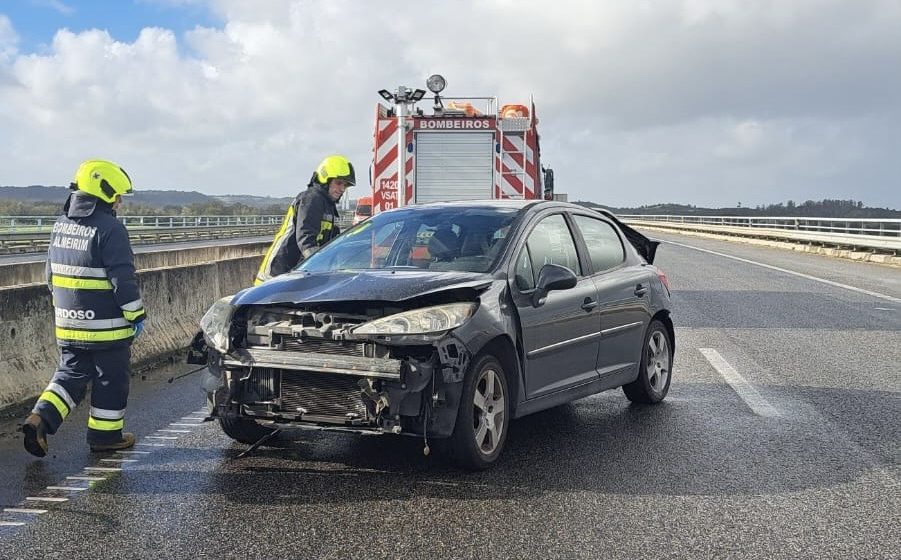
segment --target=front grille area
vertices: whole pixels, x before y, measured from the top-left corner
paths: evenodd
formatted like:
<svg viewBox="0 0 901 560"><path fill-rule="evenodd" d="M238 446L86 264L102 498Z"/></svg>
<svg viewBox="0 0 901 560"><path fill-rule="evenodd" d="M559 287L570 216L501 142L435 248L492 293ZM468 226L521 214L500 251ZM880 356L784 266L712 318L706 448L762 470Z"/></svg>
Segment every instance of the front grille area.
<svg viewBox="0 0 901 560"><path fill-rule="evenodd" d="M360 388L358 384L359 378L345 375L302 371L281 370L281 388L282 410L293 413L301 406L309 415L334 416L343 417L348 413L358 414L360 418L366 418L366 408L362 401Z"/></svg>
<svg viewBox="0 0 901 560"><path fill-rule="evenodd" d="M308 338L304 339L284 337L283 342L285 351L314 353L335 355L352 356L365 356L363 343L355 343L343 341L312 339Z"/></svg>

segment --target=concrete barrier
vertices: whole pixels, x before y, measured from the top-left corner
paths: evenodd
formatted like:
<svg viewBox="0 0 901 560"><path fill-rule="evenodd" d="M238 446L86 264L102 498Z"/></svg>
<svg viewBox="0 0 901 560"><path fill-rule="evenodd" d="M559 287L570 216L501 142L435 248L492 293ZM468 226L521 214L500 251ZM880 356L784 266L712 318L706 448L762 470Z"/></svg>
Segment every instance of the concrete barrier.
<svg viewBox="0 0 901 560"><path fill-rule="evenodd" d="M138 277L148 315L147 328L144 335L133 345L132 360L133 370L163 360L188 346L197 330L200 318L213 302L222 297L235 293L251 284L267 244L261 243L252 248L236 246L210 247L192 254L176 251L142 254L139 269L153 263L160 266L139 270ZM58 362L58 352L54 335L54 319L50 293L43 281L43 265L41 265L41 280L36 283L0 288L0 409L35 398L47 384ZM204 262L185 263L180 261L207 258Z"/></svg>
<svg viewBox="0 0 901 560"><path fill-rule="evenodd" d="M221 245L185 248L164 248L135 254L135 266L139 270L188 265L206 262L214 262L248 256L259 256L265 253L271 241L262 242L258 241L230 244L226 241ZM45 264L42 254L39 261L23 263L0 263L0 287L44 282Z"/></svg>

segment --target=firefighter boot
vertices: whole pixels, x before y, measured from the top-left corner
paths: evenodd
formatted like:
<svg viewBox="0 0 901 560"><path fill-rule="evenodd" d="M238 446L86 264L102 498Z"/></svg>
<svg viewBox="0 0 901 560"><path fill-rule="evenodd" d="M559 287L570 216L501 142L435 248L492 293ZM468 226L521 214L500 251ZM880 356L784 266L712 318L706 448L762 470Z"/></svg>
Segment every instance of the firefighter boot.
<svg viewBox="0 0 901 560"><path fill-rule="evenodd" d="M32 413L27 418L23 424L21 429L24 435L24 448L31 454L37 457L43 457L47 454L48 448L48 444L46 436L46 430L42 419L38 414Z"/></svg>
<svg viewBox="0 0 901 560"><path fill-rule="evenodd" d="M126 449L133 447L135 443L135 437L133 433L123 432L121 441L105 444L91 444L90 448L92 452L112 451Z"/></svg>

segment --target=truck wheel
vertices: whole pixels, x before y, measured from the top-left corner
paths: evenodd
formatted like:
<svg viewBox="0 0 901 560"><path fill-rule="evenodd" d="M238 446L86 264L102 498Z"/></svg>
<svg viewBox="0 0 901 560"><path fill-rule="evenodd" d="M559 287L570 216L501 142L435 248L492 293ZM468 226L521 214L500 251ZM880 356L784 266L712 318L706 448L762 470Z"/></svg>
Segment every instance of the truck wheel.
<svg viewBox="0 0 901 560"><path fill-rule="evenodd" d="M493 355L484 355L474 363L465 379L454 430L449 443L453 461L462 467L471 470L483 470L493 465L500 455L506 441L509 425L509 402L510 398L505 373L499 361Z"/></svg>
<svg viewBox="0 0 901 560"><path fill-rule="evenodd" d="M661 321L655 320L650 323L645 336L638 378L634 381L623 386L623 390L628 399L634 402L650 404L662 401L668 393L671 381L671 369L673 361L673 347L669 332Z"/></svg>

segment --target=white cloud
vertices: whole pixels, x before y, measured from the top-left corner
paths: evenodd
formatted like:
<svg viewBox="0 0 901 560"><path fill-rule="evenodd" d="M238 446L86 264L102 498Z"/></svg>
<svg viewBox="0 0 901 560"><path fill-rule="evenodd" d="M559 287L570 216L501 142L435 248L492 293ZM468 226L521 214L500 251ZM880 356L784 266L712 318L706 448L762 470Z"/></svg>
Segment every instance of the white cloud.
<svg viewBox="0 0 901 560"><path fill-rule="evenodd" d="M346 152L362 171L368 164L376 90L401 84L420 87L426 76L437 71L448 77L450 95L497 95L502 102L520 102L534 94L541 122L543 160L556 168L558 188L580 198L620 205L675 201L701 204L766 203L789 198L856 197L870 203L901 207L893 182L899 174L897 129L901 123L901 76L886 69L901 67L901 4L895 1L812 0L749 2L734 0L639 2L556 0L423 2L402 11L374 2L212 0L209 7L225 22L222 28L197 28L180 38L165 29L145 29L134 43L124 43L102 31L58 32L47 55L18 53L14 29L0 15L0 184L64 183L82 158L101 156L120 160L140 185L157 188L194 188L206 192L291 194L304 184L321 155ZM173 5L195 3L199 0L144 0Z"/></svg>

